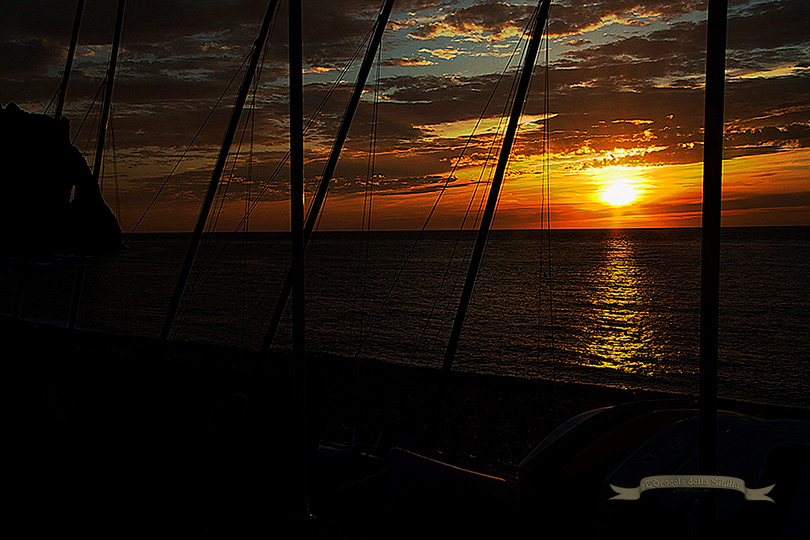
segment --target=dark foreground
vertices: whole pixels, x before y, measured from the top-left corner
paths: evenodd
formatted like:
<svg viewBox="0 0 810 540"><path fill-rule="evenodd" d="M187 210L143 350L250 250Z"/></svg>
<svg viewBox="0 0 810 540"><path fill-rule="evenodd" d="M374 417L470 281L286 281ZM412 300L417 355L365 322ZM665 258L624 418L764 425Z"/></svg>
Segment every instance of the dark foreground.
<svg viewBox="0 0 810 540"><path fill-rule="evenodd" d="M679 398L678 411L694 406L690 397L573 384L456 373L441 411L430 408L437 378L434 370L330 357L312 357L308 433L304 433L296 366L286 354L277 354L269 361L254 354L227 349L65 330L3 320L1 336L14 357L6 362L8 393L11 398L12 426L7 444L11 450L11 516L33 533L81 532L92 536L163 532L210 536L272 534L333 538L382 538L411 536L438 517L446 532L477 537L504 532L524 533L554 516L529 513L519 505L518 466L547 435L565 421L584 411L634 401ZM388 470L395 447L504 479L484 486L481 499L473 486L455 494L432 463L405 459L405 473ZM722 407L763 417L810 419L809 411L725 402ZM590 519L586 510L555 515L562 520ZM334 449L317 451L318 443L339 443ZM304 506L304 486L308 484L309 508ZM310 476L304 476L306 455L310 462Z"/></svg>

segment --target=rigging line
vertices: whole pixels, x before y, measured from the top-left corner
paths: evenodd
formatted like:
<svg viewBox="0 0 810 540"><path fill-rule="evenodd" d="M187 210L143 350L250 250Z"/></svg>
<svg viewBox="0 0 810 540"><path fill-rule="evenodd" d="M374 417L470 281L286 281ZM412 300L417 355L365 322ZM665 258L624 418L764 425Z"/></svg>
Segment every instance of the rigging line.
<svg viewBox="0 0 810 540"><path fill-rule="evenodd" d="M231 79L210 110L190 142L173 167L162 184L158 189L152 199L135 224L129 234L134 234L165 188L182 162L183 161L217 109L235 80L242 71L250 56L250 50L245 55L241 65L235 72Z"/></svg>
<svg viewBox="0 0 810 540"><path fill-rule="evenodd" d="M220 216L230 182L233 177L240 150L241 150L248 124L248 119L255 124L256 96L258 92L259 82L264 69L264 64L276 24L276 18L273 17L256 74L253 80L252 107L243 125L243 131L235 155L231 160L231 170L228 176L224 191L218 190L218 194L220 202L213 223L207 225L209 233L215 230ZM205 260L208 256L213 239L209 236L203 246L201 261L196 265L198 269L193 285L179 309L180 313L177 332L181 328L185 318L186 310L194 295L207 278L229 245L232 239L243 223L247 232L247 212L228 238L220 251L214 258L213 262L206 268ZM240 66L211 110L189 146L180 158L158 193L159 195L202 130L244 66L252 52L252 48L245 56ZM253 148L253 128L251 128L251 161ZM157 194L150 204L150 208L157 199ZM146 210L141 218L146 215ZM248 197L246 204L250 202ZM249 168L253 165L249 163ZM245 283L243 279L243 289Z"/></svg>
<svg viewBox="0 0 810 540"><path fill-rule="evenodd" d="M380 92L380 75L382 40L377 52L377 65L372 110L371 131L369 139L369 151L364 201L363 220L361 227L365 237L365 245L361 247L361 257L363 257L363 280L362 284L360 334L362 335L364 320L364 313L368 272L369 255L372 215L373 194L374 188L376 166L377 144Z"/></svg>
<svg viewBox="0 0 810 540"><path fill-rule="evenodd" d="M93 108L97 108L100 110L95 114L93 114L86 141L81 152L83 156L87 154L93 141L93 137L97 129L97 124L100 114L101 103L98 103L98 95L102 91L106 89L107 79L106 74L100 85L96 97L89 107ZM91 109L88 109L87 115L91 113ZM79 132L76 133L76 138L78 138ZM83 121L82 125L84 125Z"/></svg>
<svg viewBox="0 0 810 540"><path fill-rule="evenodd" d="M540 0L537 10L541 12L541 17L535 18L520 75L520 83L513 101L512 111L501 149L492 186L489 191L486 208L477 235L475 248L473 252L445 354L433 404L433 413L438 414L442 406L452 367L475 283L475 277L482 261L487 239L494 215L496 203L501 191L506 166L514 141L530 78L534 69L534 62L548 11L550 0ZM426 432L429 438L433 431L432 427ZM542 20L543 27L538 26Z"/></svg>
<svg viewBox="0 0 810 540"><path fill-rule="evenodd" d="M373 54L372 50L376 49L386 26L385 21L388 17L393 4L393 0L386 0L373 28L373 36L364 55L363 60L336 136L322 175L318 183L317 191L312 200L306 215L304 227L304 244L308 243L313 232L322 218L321 209L328 193L329 184L333 178L333 174L346 139L354 112L359 104L361 93L373 60ZM261 349L265 350L270 348L284 313L286 304L293 289L293 281L295 276L288 271L285 275L277 296L277 301L273 309L262 344Z"/></svg>
<svg viewBox="0 0 810 540"><path fill-rule="evenodd" d="M320 210L325 204L329 194L328 184L322 195L323 200L317 204L318 192L324 179L322 175L315 188L315 195L309 201L309 205L305 213L305 253L310 251L309 243L313 234L318 228L323 218L323 214ZM310 125L320 113L327 102L346 76L350 68L363 51L368 49L368 45L379 25L379 15L374 24L365 35L327 94L311 117L304 131L306 133ZM341 126L345 125L349 118L352 101L354 96L352 92L347 100L342 119L335 137L336 142L341 132ZM285 294L286 279L280 282L276 294L278 298ZM306 226L311 220L310 216L313 211L317 212L315 221L309 234L306 231ZM274 314L270 319L270 323L265 324L266 328L272 325ZM285 272L285 277L289 272L289 263ZM364 66L361 63L361 74ZM329 174L325 168L324 174ZM327 169L329 166L329 161L327 161ZM317 206L317 210L313 209Z"/></svg>
<svg viewBox="0 0 810 540"><path fill-rule="evenodd" d="M501 114L497 130L490 143L487 155L483 164L473 193L467 206L460 229L457 234L453 249L445 267L445 271L422 330L417 341L415 351L419 349L435 312L445 286L450 276L450 270L463 234L463 230L478 192L479 187L486 171L496 145L499 141L504 118L508 113L508 107L516 85L514 77L504 105L504 110ZM476 129L485 116L488 109L507 73L511 67L514 56L520 50L521 40L518 40L511 54L494 87L470 136L470 140L474 137ZM485 199L485 191L479 202L478 210L476 215L480 216L482 204ZM468 243L460 260L465 260L470 249L470 244ZM458 164L466 151L466 145L458 159ZM438 338L438 327L432 341L435 342ZM478 218L476 217L472 227L477 227ZM524 31L529 30L532 18ZM451 306L445 306L444 313L449 310ZM491 183L492 168L490 171L490 179L487 184Z"/></svg>
<svg viewBox="0 0 810 540"><path fill-rule="evenodd" d="M512 84L509 91L508 98L504 105L504 111L499 122L497 134L493 139L493 143L497 140L500 146L506 139L506 133L500 131L504 125L502 120L511 114L509 110L514 108L514 100L517 99L516 94L519 80L521 75L518 71L512 79ZM489 190L493 189L493 179L496 173L496 169L492 168L486 182L490 189L485 191L485 195L480 199L474 222L475 227L479 229L479 219L483 219L481 210L488 197ZM532 79L530 76L525 93L526 97L520 105L520 110L519 117L522 117L525 111L531 86ZM502 174L501 189L506 180L507 174L511 160L511 155L508 155L506 160ZM529 20L524 32L525 34L529 34L528 29L534 25L540 10L537 10ZM523 65L529 46L528 41L526 46L520 53L519 60L520 65ZM472 247L472 243L468 242L462 260L465 260ZM496 214L502 198L498 197L495 202L493 216ZM514 139L516 139L521 127L519 121L515 127ZM460 276L457 276L456 284L458 283ZM532 73L535 67L532 66ZM483 256L483 249L480 255Z"/></svg>
<svg viewBox="0 0 810 540"><path fill-rule="evenodd" d="M486 158L478 176L473 193L468 203L462 223L456 234L456 238L443 275L424 325L416 344L415 350L419 350L435 313L445 287L451 279L451 269L461 242L467 220L480 188L496 143L498 139L497 134L491 140ZM485 199L486 188L480 199L473 226L477 226L478 218L481 212L481 208ZM468 241L463 252L459 258L457 264L461 264L467 259L470 248L470 242ZM437 327L431 342L436 344L441 328ZM445 316L452 306L448 304L444 307L443 312ZM490 168L490 175L484 185L490 185L492 172ZM459 276L456 276L452 283L458 283ZM498 130L502 129L499 124Z"/></svg>
<svg viewBox="0 0 810 540"><path fill-rule="evenodd" d="M316 109L309 118L304 129L305 135L311 129L317 117L343 80L343 78L350 68L352 63L356 60L358 52L356 51L342 71L338 79L334 82L325 96L321 101ZM286 163L289 158L289 150L283 157L262 187L250 207L247 216L253 213L272 182L276 179L278 175L284 168ZM235 231L241 228L246 218L244 218L239 221L233 231Z"/></svg>
<svg viewBox="0 0 810 540"><path fill-rule="evenodd" d="M275 17L274 17L253 79L251 83L253 88L251 96L253 106L249 109L245 118L241 123L242 127L240 138L235 152L227 157L227 164L225 170L229 168L224 187L220 185L217 189L214 216L206 225L207 235L195 262L196 272L192 281L192 285L178 309L179 319L177 323L179 331L184 321L186 311L194 295L207 279L235 235L242 226L237 226L228 237L220 251L215 255L214 260L207 266L206 261L212 249L213 237L210 233L215 232L224 205L231 181L234 177L236 168L250 122L255 120L255 109L256 97L266 55L275 25ZM240 68L232 79L230 85L241 70L241 65ZM250 55L249 51L242 65L246 62ZM251 142L254 134L251 130ZM248 220L240 220L240 224ZM251 156L252 154L252 141L251 143Z"/></svg>
<svg viewBox="0 0 810 540"><path fill-rule="evenodd" d="M546 283L548 294L549 322L549 334L553 375L553 386L554 406L556 423L560 424L559 408L558 381L555 334L553 299L551 232L551 192L550 188L551 180L550 168L551 164L550 151L550 140L551 134L550 123L551 119L550 104L550 31L547 24L546 32L544 102L545 126L544 137L545 193L544 191L546 223L547 276Z"/></svg>
<svg viewBox="0 0 810 540"><path fill-rule="evenodd" d="M259 204L262 200L264 195L270 186L284 168L290 156L288 151L263 185L251 203L249 209L236 225L225 242L225 244L211 264L214 265L223 254L235 235ZM327 93L321 101L316 109L309 118L304 128L305 135L311 129L318 116L342 82L349 70L372 33L370 30L369 32L344 67L339 76L333 83ZM150 205L141 217L138 223L145 217L146 213L153 204L173 173L179 165L179 160L169 177L164 183L154 198ZM210 269L200 278L203 282L207 277ZM277 291L281 291L283 280L278 284ZM190 300L193 295L194 289L185 301ZM224 91L217 104L224 98ZM202 126L195 137L197 137L204 126ZM265 314L265 320L268 318L269 314ZM231 82L236 79L237 72ZM183 157L187 154L188 148L183 155ZM212 110L206 122L213 112ZM320 222L321 216L319 216L318 222ZM289 261L286 268L289 269Z"/></svg>
<svg viewBox="0 0 810 540"><path fill-rule="evenodd" d="M56 100L57 96L60 92L60 88L58 87L57 87L49 101L43 110L41 114L48 115L51 108Z"/></svg>
<svg viewBox="0 0 810 540"><path fill-rule="evenodd" d="M357 56L356 52L350 60L350 62L345 66L338 79L333 84L314 112L309 118L304 128L304 133L307 134L314 124L317 117L336 90L342 81L343 78L350 68ZM281 160L265 182L251 205L248 215L253 213L269 187L279 174L285 167L286 163L289 158L289 151L287 151ZM242 226L244 218L237 223L236 230Z"/></svg>
<svg viewBox="0 0 810 540"><path fill-rule="evenodd" d="M121 212L119 175L116 138L115 138L116 132L114 118L115 120L115 107L113 104L110 119L110 126L109 130L110 134L110 150L112 154L112 165L113 193L116 211L115 214L120 225L122 217ZM123 295L120 295L118 314L122 315L127 304L123 299ZM94 286L90 300L95 301L95 288Z"/></svg>
<svg viewBox="0 0 810 540"><path fill-rule="evenodd" d="M363 336L363 332L367 287L369 276L370 245L373 202L373 194L375 177L379 121L379 109L381 90L381 71L383 42L381 37L377 52L377 59L376 64L369 144L363 214L361 224L361 248L359 253L362 279L360 302L360 317L359 338ZM359 358L355 357L356 364L353 437L353 442L358 428L360 407L362 371L362 364ZM365 236L365 243L362 241Z"/></svg>
<svg viewBox="0 0 810 540"><path fill-rule="evenodd" d="M289 151L268 180L256 201L244 212L242 217L226 239L223 245L210 264L206 266L205 260L208 256L213 239L208 236L202 250L201 262L195 264L198 270L192 287L185 297L180 309L184 311L201 285L205 282L239 230L247 223L250 215L271 181L275 178L289 157ZM263 51L260 64L257 68L257 73L254 78L252 98L253 106L244 122L239 143L234 156L229 156L230 169L223 194L222 187L218 189L217 195L219 202L213 222L207 224L208 233L215 230L224 202L224 198L230 184L248 127L249 120L255 123L255 106L257 92L270 39L268 38ZM308 124L312 124L312 118ZM182 316L179 324L182 324ZM251 131L251 141L253 136Z"/></svg>
<svg viewBox="0 0 810 540"><path fill-rule="evenodd" d="M439 204L451 181L455 178L455 174L461 162L461 158L465 155L471 144L477 130L485 117L486 111L494 98L501 79L505 73L505 69L499 78L498 83L488 97L484 107L469 135L466 139L461 151L454 163L434 202L403 261L382 303L354 354L357 358L368 339L376 323L380 318L383 310L393 294L394 289L401 279L406 267L437 209Z"/></svg>
<svg viewBox="0 0 810 540"><path fill-rule="evenodd" d="M242 257L242 274L241 285L237 299L237 318L241 330L239 333L240 339L239 348L245 348L247 329L247 298L248 254L249 244L247 236L249 232L249 218L247 215L243 225ZM244 201L245 199L244 212L245 216L249 209L253 176L253 168L255 137L256 107L258 90L263 70L267 49L264 50L257 76L254 82L253 94L251 99L250 130L249 148L246 180L244 184L245 190ZM271 36L268 40L272 39L272 29Z"/></svg>
<svg viewBox="0 0 810 540"><path fill-rule="evenodd" d="M156 202L162 191L166 186L176 170L189 151L216 110L219 104L227 93L230 87L244 66L248 59L250 53L248 52L232 78L211 109L201 125L181 156L178 160L169 174L133 227L129 234L130 235L134 234L144 219L151 208ZM121 253L117 252L113 256L98 281L99 286L103 282L111 270ZM104 86L104 82L100 85L93 103L96 101L101 90ZM83 126L90 109L89 109L79 129ZM120 206L118 216L120 216Z"/></svg>
<svg viewBox="0 0 810 540"><path fill-rule="evenodd" d="M255 50L251 48L246 54L240 66L236 71L205 119L192 140L146 209L142 214L131 234L135 231L150 209L155 203L160 194L165 187L199 135L208 122L233 83ZM210 249L210 245L213 239L209 237L203 247L202 263L197 264L198 271L195 277L195 284L187 295L181 305L177 307L181 310L179 325L183 323L185 311L195 292L205 280L229 244L231 239L245 220L245 215L240 223L227 240L222 250L218 253L209 267L203 272L205 259ZM269 45L270 39L275 28L275 16L268 30L268 38L265 42L261 57L261 65L257 66L257 73L252 82L254 90L253 99L254 107L250 114L255 114L255 98L259 79L263 70L263 65ZM221 212L221 208L224 203L224 194L218 190L222 195L219 209L215 214L214 228ZM238 147L241 148L244 135L244 130ZM230 180L230 176L226 184L226 193ZM236 161L236 157L232 159L234 168ZM213 230L208 223L208 230Z"/></svg>
<svg viewBox="0 0 810 540"><path fill-rule="evenodd" d="M71 144L75 145L80 133L82 130L91 112L96 105L96 104L105 84L106 76L102 80L97 88L96 93L93 98L86 110L83 118L79 126L76 130L72 140ZM86 145L89 146L89 141Z"/></svg>
<svg viewBox="0 0 810 540"><path fill-rule="evenodd" d="M109 135L109 140L110 144L105 145L103 157L101 163L101 170L99 176L98 183L100 192L103 194L104 188L104 182L107 170L107 160L112 153L112 159L115 159L114 138L114 133L113 129L114 125L114 118L115 108L111 102L110 107L110 115L107 124L107 131Z"/></svg>
<svg viewBox="0 0 810 540"><path fill-rule="evenodd" d="M207 234L197 256L198 261L195 261L196 273L190 287L190 292L186 294L184 300L178 309L179 319L177 323L177 331L181 329L184 319L184 315L193 296L203 284L212 271L219 259L221 254L230 245L227 240L221 252L216 255L213 262L208 265L206 260L213 248L214 236L219 220L222 214L228 191L234 177L242 147L248 128L248 121L254 112L249 111L242 128L240 139L235 152L228 158L229 164L229 170L223 185L218 186L214 207L213 218L206 224Z"/></svg>
<svg viewBox="0 0 810 540"><path fill-rule="evenodd" d="M227 158L238 127L244 104L249 93L258 62L261 58L277 4L277 0L271 0L267 6L258 35L251 49L250 61L246 69L233 106L230 111L228 123L206 191L195 224L190 240L186 249L180 274L172 294L164 323L159 336L160 341L164 342L168 339L190 274L209 215L223 171L227 165Z"/></svg>
<svg viewBox="0 0 810 540"><path fill-rule="evenodd" d="M178 167L190 150L194 143L201 133L214 113L230 87L248 60L250 52L245 57L241 66L237 69L232 78L211 109L191 141L186 148L161 186L156 193L131 230L128 234L133 235L136 231L144 219L151 208L156 202L159 196L170 180ZM104 281L121 254L120 250L112 256L110 261L98 281L99 286ZM94 104L104 84L102 82L94 99ZM79 129L83 126L90 109L89 109ZM120 217L120 207L118 215ZM78 138L78 130L76 136Z"/></svg>
<svg viewBox="0 0 810 540"><path fill-rule="evenodd" d="M114 118L114 114L112 114L110 125L110 136L111 138L110 149L112 153L113 179L113 192L116 210L116 215L120 226L121 216L120 190L119 179L119 175L117 153L117 147L115 137L116 130L114 128L115 123L111 120Z"/></svg>

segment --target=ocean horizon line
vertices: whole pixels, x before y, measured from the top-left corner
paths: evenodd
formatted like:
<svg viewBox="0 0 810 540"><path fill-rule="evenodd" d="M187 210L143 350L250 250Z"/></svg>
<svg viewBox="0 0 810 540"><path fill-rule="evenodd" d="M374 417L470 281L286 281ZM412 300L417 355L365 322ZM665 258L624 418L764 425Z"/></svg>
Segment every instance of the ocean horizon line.
<svg viewBox="0 0 810 540"><path fill-rule="evenodd" d="M511 228L494 228L489 232L528 232L541 231L545 232L562 231L570 232L579 231L585 232L596 231L637 231L692 230L697 231L701 230L701 226L677 227L669 226L665 227L616 227L594 228ZM415 228L413 229L373 229L369 230L351 229L338 229L316 230L312 234L319 233L418 233L422 232L439 233L476 232L478 229L471 228L467 229L428 229L422 230ZM810 224L806 225L758 225L736 226L722 226L720 230L751 230L797 229L810 228ZM222 231L205 231L204 235L261 234L288 234L290 230L261 230L239 231ZM189 231L167 230L168 231L146 231L124 232L123 235L156 235L169 234L174 235L193 234Z"/></svg>

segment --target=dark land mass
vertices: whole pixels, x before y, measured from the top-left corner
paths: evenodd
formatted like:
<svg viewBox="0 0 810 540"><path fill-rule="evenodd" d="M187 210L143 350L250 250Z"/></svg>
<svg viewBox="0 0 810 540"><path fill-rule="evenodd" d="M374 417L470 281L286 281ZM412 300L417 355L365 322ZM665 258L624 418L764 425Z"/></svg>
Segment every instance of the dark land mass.
<svg viewBox="0 0 810 540"><path fill-rule="evenodd" d="M302 527L317 537L383 538L397 535L372 532L386 524L385 462L392 447L401 447L453 465L514 480L520 463L556 426L581 412L625 402L680 397L662 393L455 372L432 438L425 435L424 424L436 416L429 408L437 380L437 370L378 362L314 355L310 360L309 446L305 445L298 381L299 368L285 351L267 357L234 349L65 329L5 319L1 321L3 342L17 352L7 364L13 421L10 439L15 467L10 486L16 495L11 514L43 531L96 530L152 530L157 522L166 532L231 534ZM312 508L320 518L290 525L285 517L306 511L298 506L305 483L301 473L306 453L314 462L317 442L342 444L350 466L339 470L318 464L309 480ZM721 401L721 407L772 418L810 419L810 410ZM340 489L348 483L368 477L363 495ZM49 520L36 519L45 512Z"/></svg>

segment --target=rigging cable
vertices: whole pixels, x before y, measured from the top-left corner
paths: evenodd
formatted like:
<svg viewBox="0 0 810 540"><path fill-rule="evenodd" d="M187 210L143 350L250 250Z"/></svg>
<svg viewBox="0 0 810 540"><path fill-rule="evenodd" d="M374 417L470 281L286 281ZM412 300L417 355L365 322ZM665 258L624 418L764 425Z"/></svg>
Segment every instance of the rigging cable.
<svg viewBox="0 0 810 540"><path fill-rule="evenodd" d="M235 176L236 169L247 133L250 132L249 157L248 167L250 167L252 158L256 97L267 51L275 26L275 18L274 18L253 80L252 103L242 123L242 128L239 141L234 152L227 158L229 165L224 168L229 170L224 185L220 184L217 189L215 207L213 218L209 220L206 226L208 232L195 261L196 273L190 289L178 310L179 316L175 333L179 332L184 321L186 311L194 294L201 287L219 259L230 244L233 237L242 227L238 225L226 240L222 248L214 257L213 261L206 267L206 260L212 250L214 238L212 233L216 231L224 206L231 183ZM247 224L246 218L239 223Z"/></svg>
<svg viewBox="0 0 810 540"><path fill-rule="evenodd" d="M513 78L511 86L504 104L504 109L500 116L498 125L489 145L488 150L472 195L467 206L461 225L457 233L453 249L447 263L443 277L434 299L432 306L416 344L413 350L419 350L423 339L435 312L444 289L451 276L451 271L464 231L467 221L481 185L485 186L479 199L472 225L472 230L476 230L486 198L487 188L490 184L494 170L490 165L490 161L503 134L502 130L506 124L504 120L508 115L508 108L516 86L516 78ZM511 65L513 57L520 45L519 40L508 62L498 79L491 95L495 95ZM471 237L465 245L464 251L459 258L459 265L468 258L475 237ZM450 290L457 288L463 272L456 275ZM440 328L436 326L432 342L437 343ZM452 306L449 304L444 307L444 316L446 317ZM485 117L490 101L488 101L480 117ZM483 179L488 170L489 175L484 183Z"/></svg>
<svg viewBox="0 0 810 540"><path fill-rule="evenodd" d="M381 92L381 71L383 43L381 39L377 52L377 57L371 121L371 132L369 138L369 146L362 218L361 223L361 241L358 265L362 270L356 273L362 280L360 295L360 307L359 312L360 322L358 339L362 340L369 269L373 193L376 174L376 159L377 153L379 108ZM354 359L356 364L354 414L352 437L352 446L354 446L359 420L362 365L359 357L355 355ZM355 309L353 309L352 325L353 327ZM355 308L357 297L355 293Z"/></svg>
<svg viewBox="0 0 810 540"><path fill-rule="evenodd" d="M158 189L148 205L136 222L129 234L134 234L137 230L148 213L157 201L162 192L166 187L173 176L210 120L239 74L242 70L249 59L250 55L250 50L245 55L240 66L236 71L231 79L212 107L195 134L161 185Z"/></svg>
<svg viewBox="0 0 810 540"><path fill-rule="evenodd" d="M280 161L251 203L249 209L236 225L226 240L223 246L208 267L197 280L197 286L190 291L185 297L184 307L190 301L200 284L206 280L212 269L224 252L238 231L244 224L261 201L264 195L284 167L289 157L289 150ZM324 108L342 82L354 62L364 48L373 32L373 28L367 34L344 67L339 76L333 83L329 90L310 117L304 129L304 134L309 131ZM168 182L172 174L180 164L179 160L174 168L142 216L139 222L145 217L146 213L156 201L159 194ZM280 282L276 290L281 290L282 286ZM224 91L217 103L224 97ZM200 134L201 127L194 139ZM213 114L213 109L206 120ZM188 148L180 159L186 155ZM236 79L237 72L231 82ZM266 319L270 314L266 314Z"/></svg>
<svg viewBox="0 0 810 540"><path fill-rule="evenodd" d="M554 408L556 423L560 424L556 349L553 300L553 293L551 247L551 192L550 188L551 180L551 158L550 154L551 150L550 141L551 136L550 123L551 118L550 101L550 48L551 44L549 28L547 24L546 32L544 103L545 126L544 135L544 185L543 200L545 201L547 266L547 276L546 283L548 294L549 324L549 333L553 379ZM542 206L541 208L541 229L542 227Z"/></svg>
<svg viewBox="0 0 810 540"><path fill-rule="evenodd" d="M487 110L495 95L501 81L505 76L508 67L511 63L511 54L509 62L499 77L498 82L489 96L482 111L477 120L470 134L466 139L459 156L455 161L434 202L403 261L376 314L354 354L356 358L364 346L382 313L392 296L394 290L401 279L405 270L424 234L443 196L449 187L450 182L456 178L455 174L463 157L472 144L473 139L478 128L483 121ZM519 48L520 40L516 43L515 50Z"/></svg>
<svg viewBox="0 0 810 540"><path fill-rule="evenodd" d="M194 143L208 123L227 93L229 89L249 58L249 53L245 55L242 63L221 94L198 129L191 141L175 164L172 169L134 225L128 234L130 236L136 232L149 211L156 202L161 193L171 179L185 157L191 149ZM91 300L95 289L100 286L109 274L113 266L120 256L120 252L118 252L110 260L96 286L91 291ZM86 121L90 112L90 108L88 110L74 137L74 143ZM95 104L104 85L103 81L97 91L93 101L91 107ZM128 241L124 238L124 245Z"/></svg>

